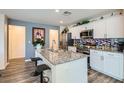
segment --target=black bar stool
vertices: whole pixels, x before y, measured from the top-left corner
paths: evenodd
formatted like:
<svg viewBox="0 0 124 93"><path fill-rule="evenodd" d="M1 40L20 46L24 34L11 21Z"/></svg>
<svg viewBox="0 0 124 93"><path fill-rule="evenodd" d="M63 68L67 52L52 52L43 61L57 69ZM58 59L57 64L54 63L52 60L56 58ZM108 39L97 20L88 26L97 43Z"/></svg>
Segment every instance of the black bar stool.
<svg viewBox="0 0 124 93"><path fill-rule="evenodd" d="M30 59L32 60L30 61L35 62L35 69L36 71L37 66L37 62L40 61L41 61L43 60L39 57L35 57ZM31 75L34 76L38 76L39 74L39 73L35 71L35 72L32 72Z"/></svg>
<svg viewBox="0 0 124 93"><path fill-rule="evenodd" d="M50 78L46 77L43 76L43 71L48 70L50 70L50 67L48 65L44 64L37 66L36 72L38 72L40 76L40 82L43 83L48 83L49 79ZM47 82L44 82L44 79L47 78L48 79Z"/></svg>

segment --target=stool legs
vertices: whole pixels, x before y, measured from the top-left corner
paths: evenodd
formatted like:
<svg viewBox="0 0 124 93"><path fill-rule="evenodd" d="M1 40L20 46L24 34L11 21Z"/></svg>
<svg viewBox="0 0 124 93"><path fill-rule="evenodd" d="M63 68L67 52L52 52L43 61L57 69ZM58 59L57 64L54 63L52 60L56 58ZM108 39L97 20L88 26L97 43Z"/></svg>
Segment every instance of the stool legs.
<svg viewBox="0 0 124 93"><path fill-rule="evenodd" d="M40 83L43 83L43 71L41 71L40 78Z"/></svg>
<svg viewBox="0 0 124 93"><path fill-rule="evenodd" d="M37 67L37 61L35 61L35 67Z"/></svg>

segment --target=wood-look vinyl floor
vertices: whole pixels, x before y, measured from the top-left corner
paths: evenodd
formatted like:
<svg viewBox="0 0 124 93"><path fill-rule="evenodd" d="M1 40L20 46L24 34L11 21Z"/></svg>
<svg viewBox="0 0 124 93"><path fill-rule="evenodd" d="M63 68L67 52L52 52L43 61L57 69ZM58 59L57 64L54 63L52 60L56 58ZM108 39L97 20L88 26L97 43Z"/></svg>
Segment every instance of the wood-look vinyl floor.
<svg viewBox="0 0 124 93"><path fill-rule="evenodd" d="M0 71L0 72L2 75L0 78L0 83L40 83L40 77L38 76L34 76L36 77L31 76L31 74L35 69L34 63L33 62L29 62L25 63L24 60L25 59L14 59L16 60L11 60L10 63L6 69L7 70ZM91 83L122 83L122 82L117 80L105 75L93 70L90 70L89 73L88 78L88 82Z"/></svg>
<svg viewBox="0 0 124 93"><path fill-rule="evenodd" d="M34 72L35 68L34 63L30 62L24 62L24 59L14 59L16 60L11 60L10 63L6 69L7 70L0 71L0 72L2 75L0 78L0 83L39 83L40 81L40 80L39 76L34 76L36 77L31 76L31 73Z"/></svg>
<svg viewBox="0 0 124 93"><path fill-rule="evenodd" d="M115 79L106 75L101 73L94 70L90 70L88 73L88 82L91 83L123 83L123 82Z"/></svg>

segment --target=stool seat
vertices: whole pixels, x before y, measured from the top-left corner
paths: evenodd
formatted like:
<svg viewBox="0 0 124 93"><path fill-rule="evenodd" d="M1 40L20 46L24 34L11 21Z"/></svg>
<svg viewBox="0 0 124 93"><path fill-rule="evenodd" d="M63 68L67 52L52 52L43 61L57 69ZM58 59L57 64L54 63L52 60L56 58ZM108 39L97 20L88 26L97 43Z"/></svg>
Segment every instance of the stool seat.
<svg viewBox="0 0 124 93"><path fill-rule="evenodd" d="M37 66L36 71L36 72L40 73L45 70L49 70L51 68L45 64L44 64Z"/></svg>
<svg viewBox="0 0 124 93"><path fill-rule="evenodd" d="M36 61L34 62L41 60L41 61L43 60L39 57L35 57L30 59L32 60L30 61Z"/></svg>

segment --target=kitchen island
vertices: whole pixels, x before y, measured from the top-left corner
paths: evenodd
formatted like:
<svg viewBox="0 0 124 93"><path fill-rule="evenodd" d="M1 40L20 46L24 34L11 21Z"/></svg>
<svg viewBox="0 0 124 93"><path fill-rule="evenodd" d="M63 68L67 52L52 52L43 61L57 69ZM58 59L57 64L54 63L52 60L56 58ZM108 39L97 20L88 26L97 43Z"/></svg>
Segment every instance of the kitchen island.
<svg viewBox="0 0 124 93"><path fill-rule="evenodd" d="M48 65L51 69L48 75L49 75L50 81L52 83L86 83L88 82L88 78L87 63L87 56L83 54L70 51L66 51L60 50L56 51L52 51L48 49L43 49L41 50L36 50L35 52L35 56L38 57L42 58L44 63Z"/></svg>

